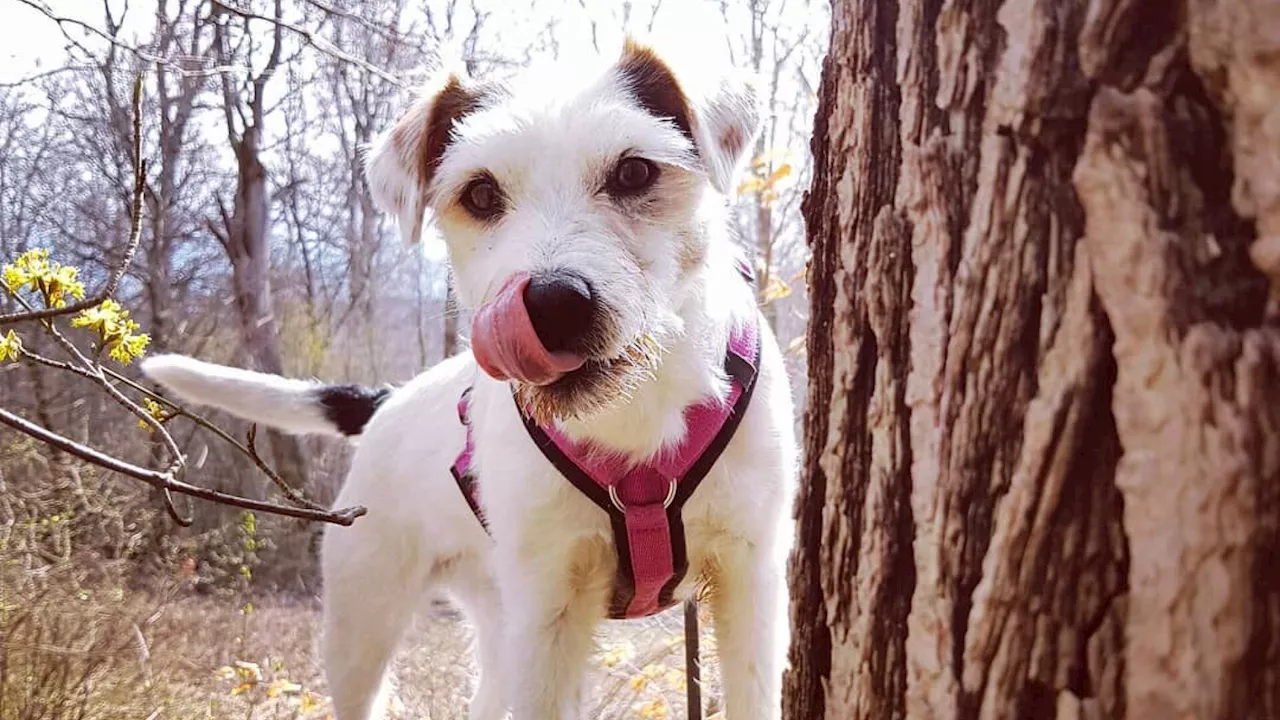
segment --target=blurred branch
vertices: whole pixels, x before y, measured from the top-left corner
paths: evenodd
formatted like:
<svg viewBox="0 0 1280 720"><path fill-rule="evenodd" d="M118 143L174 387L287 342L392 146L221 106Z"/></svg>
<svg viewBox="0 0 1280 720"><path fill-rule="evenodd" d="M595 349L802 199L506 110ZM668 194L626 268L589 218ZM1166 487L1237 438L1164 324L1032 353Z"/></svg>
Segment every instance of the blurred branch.
<svg viewBox="0 0 1280 720"><path fill-rule="evenodd" d="M11 0L35 10L48 19L56 23L66 39L83 52L93 55L84 45L73 40L67 33L67 26L78 27L88 34L106 41L110 46L121 49L149 64L166 67L176 74L186 77L202 77L216 74L244 72L244 68L223 66L193 70L181 66L172 59L153 54L119 39L112 34L81 20L56 14L50 6L36 0ZM5 87L17 86L35 79L69 69L75 69L73 66L37 75L0 86Z"/></svg>
<svg viewBox="0 0 1280 720"><path fill-rule="evenodd" d="M75 64L54 68L49 70L38 72L24 76L16 80L0 83L0 89L10 89L24 86L35 81L69 72L89 70L95 69L95 66L87 64Z"/></svg>
<svg viewBox="0 0 1280 720"><path fill-rule="evenodd" d="M48 435L27 433L46 441L52 436L78 447L81 451L71 450L56 442L50 443L87 461L136 477L164 490L203 497L185 489L189 487L204 492L203 488L186 485L175 478L185 472L185 459L162 421L140 407L107 381L108 376L166 405L174 411L172 416L184 416L225 440L249 458L281 491L289 500L304 509L268 503L264 504L237 496L221 493L215 494L228 504L306 519L322 520L346 525L364 513L362 506L331 512L304 497L280 478L260 456L256 448L256 424L250 427L247 448L211 422L114 371L92 362L62 335L50 322L45 321L45 328L65 349L90 369L51 359L23 348L19 351L24 358L55 369L67 371L96 382L129 411L159 433L176 461L165 474L146 469L147 476L140 476L135 472L139 467L88 448L15 416L26 425L8 424L25 432L31 426ZM192 522L179 514L167 496L167 508L174 519L185 526ZM169 477L169 485L156 485L155 477ZM115 464L104 464L98 460L107 457ZM13 296L21 303L27 304L21 296ZM259 503L254 508L242 503Z"/></svg>
<svg viewBox="0 0 1280 720"><path fill-rule="evenodd" d="M369 20L355 13L344 10L319 0L304 0L307 4L332 17L336 17L354 23L375 35L392 42L411 46L419 50L424 49L421 43L403 34L393 27Z"/></svg>
<svg viewBox="0 0 1280 720"><path fill-rule="evenodd" d="M209 0L215 8L248 20L259 20L273 24L278 29L285 29L297 35L318 51L342 62L349 63L397 86L403 84L397 77L360 58L345 52L323 38L313 31L275 17L266 16L219 0Z"/></svg>
<svg viewBox="0 0 1280 720"><path fill-rule="evenodd" d="M121 48L150 63L167 63L165 59L145 52L135 47L122 42L110 34L88 23L74 18L58 15L49 7L42 2L34 0L15 0L20 4L30 7L56 23L65 31L65 27L69 25L81 28L89 34L96 36L114 46Z"/></svg>
<svg viewBox="0 0 1280 720"><path fill-rule="evenodd" d="M109 369L103 370L114 379L149 397L165 405L173 412L173 416L181 416L189 419L197 425L215 434L251 459L255 464L281 491L291 501L298 505L316 510L323 510L323 507L307 499L286 483L259 455L256 448L256 424L251 426L248 436L248 445L243 445L225 431L203 417L168 399L132 380Z"/></svg>
<svg viewBox="0 0 1280 720"><path fill-rule="evenodd" d="M332 511L321 511L294 507L263 501L258 501L188 484L175 478L182 468L177 464L164 472L153 470L124 461L64 437L0 408L0 422L50 445L98 466L139 479L159 489L245 509L286 516L305 520L322 521L347 526L367 512L360 506Z"/></svg>
<svg viewBox="0 0 1280 720"><path fill-rule="evenodd" d="M134 164L134 192L131 213L129 239L123 256L100 291L87 299L59 307L50 307L0 315L0 326L14 323L41 320L76 313L99 305L114 294L140 244L142 208L147 164L141 157L141 112L142 76L138 75L134 83L132 105L134 115L133 126L132 160Z"/></svg>

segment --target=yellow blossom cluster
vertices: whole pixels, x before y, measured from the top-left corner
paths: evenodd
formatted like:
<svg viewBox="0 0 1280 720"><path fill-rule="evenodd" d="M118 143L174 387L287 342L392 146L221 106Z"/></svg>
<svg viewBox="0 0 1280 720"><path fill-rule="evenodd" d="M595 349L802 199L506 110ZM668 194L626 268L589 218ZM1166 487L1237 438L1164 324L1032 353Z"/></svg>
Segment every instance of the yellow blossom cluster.
<svg viewBox="0 0 1280 720"><path fill-rule="evenodd" d="M22 350L22 343L13 330L9 330L7 334L0 336L0 362L4 362L8 360L17 360Z"/></svg>
<svg viewBox="0 0 1280 720"><path fill-rule="evenodd" d="M84 310L71 321L72 327L84 327L96 332L102 340L102 346L112 358L123 364L128 364L132 359L143 355L150 340L149 335L137 332L140 327L138 323L130 318L127 310L123 310L117 302L107 299L98 306Z"/></svg>
<svg viewBox="0 0 1280 720"><path fill-rule="evenodd" d="M215 677L232 684L230 694L234 696L243 695L251 695L260 690L266 698L271 699L287 696L295 699L298 710L304 715L322 707L326 699L283 676L278 677L266 683L262 668L256 663L236 660L232 665L224 666L215 671ZM277 672L282 671L282 667L276 668Z"/></svg>
<svg viewBox="0 0 1280 720"><path fill-rule="evenodd" d="M641 702L634 705L632 709L634 714L638 717L647 719L658 720L665 720L670 717L670 706L664 698L659 697L652 700Z"/></svg>
<svg viewBox="0 0 1280 720"><path fill-rule="evenodd" d="M624 640L603 646L595 659L601 667L613 671L633 694L635 701L626 717L632 717L664 720L670 717L672 712L667 695L671 693L684 693L687 689L687 678L682 668L670 666L656 659L641 666L636 662L636 649L629 641ZM677 634L665 638L665 648L674 649L683 643L684 638Z"/></svg>
<svg viewBox="0 0 1280 720"><path fill-rule="evenodd" d="M25 291L36 293L48 308L66 308L68 298L83 299L85 295L84 284L78 280L79 269L50 261L48 249L38 248L26 251L11 263L5 264L0 275L0 280L8 294L18 297ZM143 355L150 341L149 334L139 332L140 326L115 300L107 299L100 304L83 310L71 320L71 326L86 328L97 334L103 351L119 363L126 364ZM22 347L18 338L11 331L0 338L0 362L19 357Z"/></svg>
<svg viewBox="0 0 1280 720"><path fill-rule="evenodd" d="M47 307L56 308L65 307L68 296L78 299L84 299L84 286L78 279L78 269L49 261L49 251L45 249L33 249L25 252L12 263L3 266L3 282L9 293L16 295L26 288L39 294Z"/></svg>
<svg viewBox="0 0 1280 720"><path fill-rule="evenodd" d="M157 422L162 423L168 420L170 416L161 405L150 398L143 398L143 406L148 415L155 419ZM145 420L140 418L138 422L139 427L150 432L154 432L153 426Z"/></svg>

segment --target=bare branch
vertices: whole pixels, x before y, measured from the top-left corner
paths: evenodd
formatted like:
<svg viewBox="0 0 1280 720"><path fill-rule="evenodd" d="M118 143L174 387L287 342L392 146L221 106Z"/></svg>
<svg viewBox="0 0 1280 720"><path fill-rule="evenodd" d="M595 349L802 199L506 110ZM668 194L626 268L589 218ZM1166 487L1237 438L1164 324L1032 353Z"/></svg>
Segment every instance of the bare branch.
<svg viewBox="0 0 1280 720"><path fill-rule="evenodd" d="M59 307L52 307L0 315L0 326L21 322L40 320L76 313L99 305L114 294L120 282L131 263L140 243L142 211L147 162L141 158L141 114L142 76L138 75L135 81L132 102L134 112L132 158L134 165L134 188L131 214L129 239L123 257L100 291L87 299Z"/></svg>
<svg viewBox="0 0 1280 720"><path fill-rule="evenodd" d="M198 78L219 74L245 72L245 68L232 66L219 66L197 69L185 68L174 59L156 55L122 41L114 35L83 21L77 19L58 15L50 8L43 3L32 0L14 0L35 10L58 25L65 38L78 49L88 55L94 55L84 45L72 39L67 32L67 26L78 27L90 34L106 41L114 49L121 49L149 64L170 69L171 71L184 77ZM0 87L13 87L40 77L75 68L71 66L1 85Z"/></svg>
<svg viewBox="0 0 1280 720"><path fill-rule="evenodd" d="M10 89L20 87L45 78L54 76L69 72L95 69L96 66L88 64L73 64L31 74L23 77L17 80L0 83L0 89Z"/></svg>
<svg viewBox="0 0 1280 720"><path fill-rule="evenodd" d="M95 36L106 41L111 45L124 50L150 63L168 63L165 58L153 55L120 41L112 35L88 23L74 18L58 15L49 7L43 3L35 0L15 0L21 4L30 7L56 23L65 30L68 25L78 27Z"/></svg>
<svg viewBox="0 0 1280 720"><path fill-rule="evenodd" d="M361 506L328 511L299 508L263 501L254 500L188 484L176 478L175 474L180 466L161 472L126 462L69 439L0 408L0 422L43 442L93 464L141 480L158 489L236 507L306 520L327 522L345 526L351 525L355 519L366 514L367 510Z"/></svg>
<svg viewBox="0 0 1280 720"><path fill-rule="evenodd" d="M318 51L346 63L351 64L398 86L403 85L399 78L364 60L343 51L313 31L283 20L259 14L252 11L234 6L220 0L209 0L215 7L245 19L259 20L275 24L277 30L284 29L297 35Z"/></svg>

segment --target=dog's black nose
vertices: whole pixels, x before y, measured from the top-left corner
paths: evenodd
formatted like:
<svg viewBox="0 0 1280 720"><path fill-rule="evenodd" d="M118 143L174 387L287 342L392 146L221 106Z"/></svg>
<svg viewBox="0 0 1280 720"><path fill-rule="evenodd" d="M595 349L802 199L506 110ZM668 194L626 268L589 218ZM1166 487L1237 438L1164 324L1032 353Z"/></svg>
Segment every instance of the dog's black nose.
<svg viewBox="0 0 1280 720"><path fill-rule="evenodd" d="M568 352L583 353L586 338L595 320L596 306L590 285L581 277L563 270L536 275L531 278L524 292L524 302L535 332L545 348L551 352Z"/></svg>

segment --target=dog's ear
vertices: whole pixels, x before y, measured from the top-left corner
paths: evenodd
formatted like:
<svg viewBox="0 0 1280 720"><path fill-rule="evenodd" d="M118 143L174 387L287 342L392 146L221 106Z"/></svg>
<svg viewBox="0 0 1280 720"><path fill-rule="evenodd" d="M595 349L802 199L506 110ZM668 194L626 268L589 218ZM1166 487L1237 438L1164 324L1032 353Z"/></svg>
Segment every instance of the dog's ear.
<svg viewBox="0 0 1280 720"><path fill-rule="evenodd" d="M691 72L680 75L683 82L653 48L627 37L617 68L619 80L641 107L655 116L668 119L692 141L713 186L721 193L728 194L757 133L761 114L758 95L753 78L730 71L709 74L704 67L696 69L689 63Z"/></svg>
<svg viewBox="0 0 1280 720"><path fill-rule="evenodd" d="M450 141L453 127L459 119L480 107L485 96L485 90L474 84L459 70L446 70L440 72L423 87L417 98L395 125L372 143L365 162L365 171L371 195L377 207L396 216L405 243L418 243L423 227L423 216L429 200L428 192L436 169Z"/></svg>

